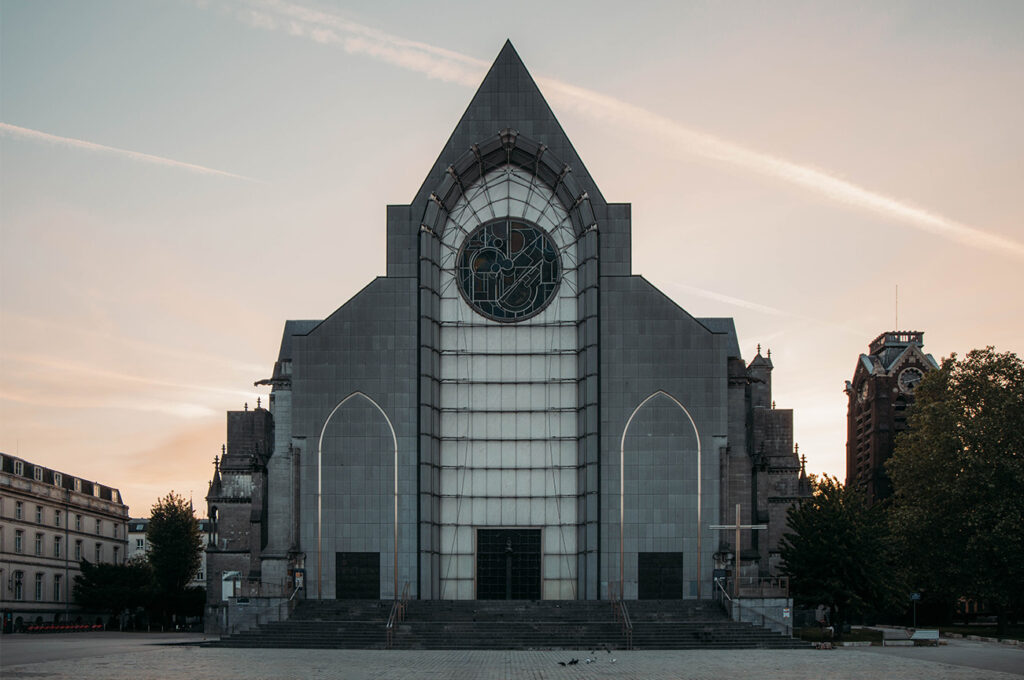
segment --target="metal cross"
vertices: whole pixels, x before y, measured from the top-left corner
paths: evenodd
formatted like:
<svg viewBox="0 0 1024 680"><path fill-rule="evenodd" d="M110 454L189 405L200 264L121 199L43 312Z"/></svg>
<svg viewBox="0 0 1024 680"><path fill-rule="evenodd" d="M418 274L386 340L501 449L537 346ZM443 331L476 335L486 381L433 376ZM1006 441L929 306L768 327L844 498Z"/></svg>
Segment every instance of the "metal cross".
<svg viewBox="0 0 1024 680"><path fill-rule="evenodd" d="M715 530L735 529L735 533L734 554L735 554L734 567L734 598L739 598L739 578L741 529L761 530L765 530L769 527L765 524L741 525L741 504L736 504L736 516L734 525L710 525L709 528Z"/></svg>

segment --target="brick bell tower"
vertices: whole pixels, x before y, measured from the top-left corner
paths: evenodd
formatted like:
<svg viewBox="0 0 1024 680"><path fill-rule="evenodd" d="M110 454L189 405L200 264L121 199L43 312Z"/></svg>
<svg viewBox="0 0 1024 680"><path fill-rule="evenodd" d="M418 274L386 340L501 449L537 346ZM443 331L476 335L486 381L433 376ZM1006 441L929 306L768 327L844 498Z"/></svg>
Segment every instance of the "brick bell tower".
<svg viewBox="0 0 1024 680"><path fill-rule="evenodd" d="M869 503L883 500L891 495L891 485L883 465L892 455L897 434L907 428L907 412L914 399L914 391L925 374L939 367L932 355L923 352L923 331L892 331L882 333L870 343L869 352L859 356L852 380L846 382L845 392L848 396L848 423L846 484L856 486L867 492Z"/></svg>

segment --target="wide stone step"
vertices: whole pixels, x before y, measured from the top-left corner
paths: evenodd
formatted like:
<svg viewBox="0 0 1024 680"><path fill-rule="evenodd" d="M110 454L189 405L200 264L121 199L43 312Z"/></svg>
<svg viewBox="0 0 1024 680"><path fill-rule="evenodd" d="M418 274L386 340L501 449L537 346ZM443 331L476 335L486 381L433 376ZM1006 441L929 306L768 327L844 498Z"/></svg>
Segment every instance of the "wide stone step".
<svg viewBox="0 0 1024 680"><path fill-rule="evenodd" d="M393 630L393 647L404 649L565 649L579 650L622 649L626 639L608 601L410 601L404 621ZM691 649L800 648L808 645L751 625L730 621L716 603L692 601L629 601L628 607L633 625L633 647L639 649ZM212 644L227 647L340 648L382 649L386 644L385 624L391 609L391 601L306 601L298 603L290 621L266 624Z"/></svg>

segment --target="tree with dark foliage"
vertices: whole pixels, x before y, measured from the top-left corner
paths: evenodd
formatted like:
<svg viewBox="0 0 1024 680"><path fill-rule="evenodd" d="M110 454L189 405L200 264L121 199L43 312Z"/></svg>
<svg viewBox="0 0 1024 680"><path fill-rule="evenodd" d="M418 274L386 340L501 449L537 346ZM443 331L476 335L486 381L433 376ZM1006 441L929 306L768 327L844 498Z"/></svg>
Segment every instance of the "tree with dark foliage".
<svg viewBox="0 0 1024 680"><path fill-rule="evenodd" d="M177 612L179 603L184 602L186 588L198 571L201 561L201 541L198 521L194 515L191 504L173 491L153 505L146 533L147 541L150 547L148 558L152 568L164 611Z"/></svg>
<svg viewBox="0 0 1024 680"><path fill-rule="evenodd" d="M1024 362L1013 353L998 353L992 347L972 351L960 360L955 354L943 360L940 370L929 373L915 389L915 402L908 418L909 429L898 438L895 453L887 466L894 488L892 525L914 588L922 591L926 599L945 602L949 611L958 597L968 597L985 603L998 614L999 631L1004 632L1007 614L1019 613L1024 605L1024 442Z"/></svg>
<svg viewBox="0 0 1024 680"><path fill-rule="evenodd" d="M813 495L789 509L787 520L787 530L780 547L785 573L789 576L796 605L809 607L826 606L829 611L829 621L839 633L852 616L891 608L898 595L890 553L885 508L878 504L868 507L862 494L841 484L834 478L826 475L820 479L812 479Z"/></svg>
<svg viewBox="0 0 1024 680"><path fill-rule="evenodd" d="M118 616L125 612L133 612L138 609L149 607L153 600L155 587L153 572L149 564L144 560L131 560L124 564L95 564L83 559L80 566L81 573L74 578L73 593L74 603L88 611L103 612Z"/></svg>

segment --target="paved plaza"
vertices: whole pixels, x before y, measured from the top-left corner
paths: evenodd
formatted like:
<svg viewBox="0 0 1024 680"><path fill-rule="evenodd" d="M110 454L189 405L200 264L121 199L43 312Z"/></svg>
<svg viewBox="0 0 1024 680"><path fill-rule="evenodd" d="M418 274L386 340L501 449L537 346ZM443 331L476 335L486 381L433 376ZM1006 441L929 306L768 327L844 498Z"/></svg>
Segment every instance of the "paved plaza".
<svg viewBox="0 0 1024 680"><path fill-rule="evenodd" d="M731 651L643 651L600 653L560 651L420 651L217 649L179 643L201 641L201 635L5 635L0 641L0 676L5 680L55 678L134 680L185 678L192 680L240 680L313 678L376 679L505 679L509 678L552 679L631 678L646 679L696 679L749 678L789 680L834 679L951 680L966 678L989 678L993 680L1019 680L1024 674L1024 649L991 643L955 640L940 648L851 648L828 651L751 650ZM573 658L581 659L575 666L559 666Z"/></svg>

